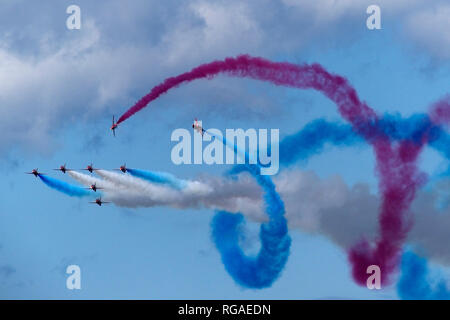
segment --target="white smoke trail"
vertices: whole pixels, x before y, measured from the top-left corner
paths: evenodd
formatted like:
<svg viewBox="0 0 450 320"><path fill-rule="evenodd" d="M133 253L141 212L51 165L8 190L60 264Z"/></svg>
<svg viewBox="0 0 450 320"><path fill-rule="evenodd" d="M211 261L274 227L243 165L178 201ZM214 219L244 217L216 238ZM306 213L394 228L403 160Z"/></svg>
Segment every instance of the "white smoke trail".
<svg viewBox="0 0 450 320"><path fill-rule="evenodd" d="M187 181L186 187L181 190L164 185L151 183L142 179L126 174L119 173L103 170L97 170L96 172L102 179L96 178L92 176L73 171L70 172L70 176L81 183L88 186L95 183L99 187L104 188L105 200L110 201L119 206L132 208L143 207L169 206L179 208L207 208L215 210L227 210L231 212L241 212L251 216L255 216L260 215L261 210L260 191L258 188L249 188L250 180L243 179L242 181L226 181L222 179L217 179L211 178L204 181Z"/></svg>
<svg viewBox="0 0 450 320"><path fill-rule="evenodd" d="M72 171L67 171L68 175L80 183L89 187L90 186L94 184L99 188L101 188L107 190L113 190L118 186L116 186L108 181L96 178L92 176L74 171L70 170Z"/></svg>
<svg viewBox="0 0 450 320"><path fill-rule="evenodd" d="M326 236L339 246L347 248L361 237L374 238L377 234L379 197L371 192L369 187L364 184L349 186L338 176L322 179L313 173L294 169L282 171L273 181L285 204L289 228ZM195 181L189 181L185 190L179 190L160 185L156 185L132 176L103 170L97 172L103 179L97 178L76 172L69 172L69 175L84 185L95 184L104 188L105 198L119 206L132 208L143 207L169 206L182 209L193 208L206 208L224 210L231 212L241 212L251 220L257 222L267 221L262 205L260 188L253 180L245 175L241 175L236 181L221 177L204 176ZM445 244L450 242L450 205L440 209L434 205L438 202L439 194L446 190L448 199L449 182L448 178L428 191L421 191L413 204L412 209L416 222L408 238L409 243L423 248L431 259L450 266L450 253Z"/></svg>

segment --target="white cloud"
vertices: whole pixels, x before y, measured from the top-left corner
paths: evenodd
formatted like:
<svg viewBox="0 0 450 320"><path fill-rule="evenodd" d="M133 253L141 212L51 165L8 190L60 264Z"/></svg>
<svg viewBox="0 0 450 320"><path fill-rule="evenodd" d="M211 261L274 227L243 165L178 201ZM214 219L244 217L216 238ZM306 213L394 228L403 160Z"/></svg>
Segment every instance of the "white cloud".
<svg viewBox="0 0 450 320"><path fill-rule="evenodd" d="M441 59L450 59L450 4L447 3L429 7L412 13L406 18L405 25L405 32L416 44L423 47L429 51L435 56Z"/></svg>
<svg viewBox="0 0 450 320"><path fill-rule="evenodd" d="M120 101L124 98L124 92L128 91L132 82L133 69L137 68L136 64L143 61L143 53L138 51L133 48L121 47L111 50L100 45L100 32L92 21L85 21L81 35L61 44L60 48L52 53L37 57L33 56L21 56L0 47L0 125L4 133L0 138L0 150L16 145L36 151L46 152L50 149L53 141L51 136L66 124L76 121L84 121L90 117L106 110L109 103Z"/></svg>
<svg viewBox="0 0 450 320"><path fill-rule="evenodd" d="M150 1L132 2L124 9L119 1L93 3L80 1L83 19L82 30L75 32L67 31L63 20L45 18L39 11L44 9L50 18L60 14L58 7L44 1L38 5L27 4L21 17L12 17L22 4L8 3L0 12L0 34L0 125L4 134L0 137L0 153L14 146L34 151L48 152L53 144L52 138L59 129L78 121L87 121L103 112L114 113L112 109L125 106L139 97L130 97L131 92L148 92L148 83L157 83L166 77L191 68L200 63L227 56L245 53L269 57L287 55L332 39L343 39L349 34L361 32L354 24L365 26L365 7L372 1L334 1L330 0L304 1L285 0L281 2L267 1L212 1L196 0L185 3ZM406 24L408 37L435 56L444 59L450 56L449 6L440 1L386 1L379 2L387 16ZM194 84L190 87L190 101L203 105L222 107L226 103L229 115L241 113L243 105L267 114L272 107L282 105L279 95L256 96L238 81L225 81L202 84L202 90ZM178 99L187 93L180 89ZM410 26L418 23L420 28Z"/></svg>
<svg viewBox="0 0 450 320"><path fill-rule="evenodd" d="M259 25L254 19L251 13L252 8L248 6L245 2L224 2L197 1L191 2L187 9L189 13L193 15L194 19L182 19L186 15L186 11L180 11L175 20L174 27L168 33L164 35L162 44L167 50L166 64L171 65L178 64L182 61L198 61L199 57L203 59L207 58L211 59L243 53L250 53L254 52L261 47L263 39Z"/></svg>

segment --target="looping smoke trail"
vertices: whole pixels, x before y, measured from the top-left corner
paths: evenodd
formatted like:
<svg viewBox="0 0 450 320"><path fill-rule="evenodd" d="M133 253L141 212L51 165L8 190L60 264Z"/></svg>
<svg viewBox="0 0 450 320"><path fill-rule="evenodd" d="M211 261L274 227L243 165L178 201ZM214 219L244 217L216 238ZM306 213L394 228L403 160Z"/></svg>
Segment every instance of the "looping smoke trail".
<svg viewBox="0 0 450 320"><path fill-rule="evenodd" d="M397 285L397 291L401 299L408 300L416 300L420 299L425 300L446 300L450 299L450 291L444 279L436 279L434 289L429 282L430 272L427 260L418 256L414 253L409 251L403 254L401 265L401 277Z"/></svg>
<svg viewBox="0 0 450 320"><path fill-rule="evenodd" d="M244 165L235 167L234 173L236 174L240 172L247 171L258 181L264 192L264 198L266 205L266 212L269 217L269 222L262 224L260 230L261 249L256 256L246 256L239 245L239 227L243 224L244 219L242 214L234 214L224 211L218 211L212 221L212 239L219 251L226 270L239 285L251 288L261 288L270 287L275 280L279 277L289 257L291 240L288 234L287 222L284 216L284 205L280 197L276 191L275 186L269 177L259 175L259 169L255 166Z"/></svg>
<svg viewBox="0 0 450 320"><path fill-rule="evenodd" d="M243 77L270 82L276 85L302 89L313 89L322 93L336 104L342 117L351 123L353 130L359 134L374 147L377 163L377 171L380 177L379 188L382 193L382 204L379 218L380 234L375 244L371 245L364 239L349 250L349 260L352 265L352 276L359 285L365 285L367 266L374 264L380 266L383 270L382 284L390 283L390 278L399 259L401 248L407 233L411 226L411 222L406 215L419 185L423 182L424 178L418 171L416 160L424 144L428 143L431 133L428 128L415 142L401 141L394 144L391 140L379 127L380 118L376 114L367 104L359 100L356 90L351 86L345 78L328 73L323 67L317 64L309 65L297 65L289 63L277 63L264 59L242 55L235 58L227 58L221 61L216 61L198 66L190 71L168 79L154 88L121 116L118 123L122 122L145 107L152 101L169 90L185 82L203 78L210 79L219 74L226 74L230 76ZM434 108L436 114L446 119L450 97L446 97L436 104Z"/></svg>
<svg viewBox="0 0 450 320"><path fill-rule="evenodd" d="M91 193L87 190L77 186L69 184L63 181L43 175L38 175L41 180L48 186L67 195L77 197L81 197L91 195Z"/></svg>
<svg viewBox="0 0 450 320"><path fill-rule="evenodd" d="M259 253L255 256L250 257L245 255L239 244L240 232L240 227L245 222L242 214L232 214L226 211L218 211L212 221L212 238L221 255L222 261L227 271L238 284L244 287L255 288L263 288L270 287L275 280L279 277L287 262L290 252L291 239L288 234L287 220L284 216L285 212L284 204L276 190L270 177L261 175L259 165L238 165L233 168L229 175L236 175L242 172L249 172L257 181L264 191L265 210L269 218L269 222L262 224L260 228L260 235L261 247ZM241 150L236 144L231 143L224 137L208 133L218 139L227 147L234 151L240 157L256 164L257 159L253 159L245 150Z"/></svg>
<svg viewBox="0 0 450 320"><path fill-rule="evenodd" d="M245 287L260 288L270 287L275 280L279 277L289 257L291 240L288 234L287 221L284 216L285 211L284 204L276 191L275 186L269 176L261 176L259 165L238 165L233 168L229 175L235 175L245 171L249 172L257 181L264 191L264 200L266 204L266 212L269 217L269 222L261 225L260 232L261 249L257 255L253 257L246 256L239 245L240 227L244 222L243 214L234 214L224 211L218 211L212 221L212 238L221 255L226 270L238 284ZM256 164L256 159L251 158L247 152L238 148L237 144L232 144L224 137L208 133L218 139L227 147L234 151L238 157Z"/></svg>
<svg viewBox="0 0 450 320"><path fill-rule="evenodd" d="M141 178L154 183L163 184L167 185L176 189L183 189L187 186L187 182L183 180L177 178L173 175L169 173L163 172L146 171L137 169L131 169L127 168L127 172L128 172L133 176Z"/></svg>

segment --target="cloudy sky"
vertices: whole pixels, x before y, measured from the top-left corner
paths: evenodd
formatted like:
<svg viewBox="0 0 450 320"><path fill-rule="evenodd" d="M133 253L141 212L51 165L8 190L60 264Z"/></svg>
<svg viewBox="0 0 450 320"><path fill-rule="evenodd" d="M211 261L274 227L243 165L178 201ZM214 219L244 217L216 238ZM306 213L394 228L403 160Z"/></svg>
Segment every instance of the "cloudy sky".
<svg viewBox="0 0 450 320"><path fill-rule="evenodd" d="M126 162L129 167L171 172L184 179L194 179L203 175L221 176L228 166L176 166L170 161L171 133L175 128L189 128L194 117L202 119L205 126L215 128L279 128L281 137L293 133L315 118L341 120L333 104L315 92L279 88L247 80L219 77L211 81L204 80L185 85L160 98L152 106L121 125L114 140L108 131L112 115L119 115L165 78L190 69L204 62L245 53L278 61L320 63L330 71L345 76L369 105L377 111L408 115L426 111L429 105L449 92L450 74L450 4L445 0L352 1L348 0L220 1L39 1L3 0L0 5L0 169L2 175L0 211L0 298L126 298L192 299L199 298L266 299L367 298L397 298L394 287L375 292L359 287L352 282L344 248L354 239L342 229L376 231L377 182L371 148L362 146L342 149L329 148L306 163L290 169L289 180L282 171L274 180L286 197L287 215L299 210L306 213L291 222L293 240L290 259L280 279L270 288L262 290L241 289L228 275L210 238L210 222L213 212L209 209L179 209L166 207L127 209L112 206L98 207L57 193L24 172L36 167L59 178L69 180L51 169L66 162L69 168L79 169L90 163L106 169L115 168ZM425 247L441 268L450 267L450 254L439 244L446 240L445 226L450 222L431 209L434 196L423 191L415 206L419 208L418 227L412 231L411 242ZM449 164L434 151L427 149L420 159L420 168L431 176ZM65 268L71 264L80 265L82 273L82 290L67 290ZM71 3L81 7L81 30L68 30L66 9ZM381 30L368 30L366 8L377 3L381 9ZM336 200L320 197L324 188L340 191ZM257 239L257 226L250 223L249 238ZM442 227L430 238L429 230L436 226ZM358 218L359 211L368 212L367 219ZM316 187L305 191L305 184ZM247 246L258 246L256 239ZM448 191L448 183L440 187Z"/></svg>

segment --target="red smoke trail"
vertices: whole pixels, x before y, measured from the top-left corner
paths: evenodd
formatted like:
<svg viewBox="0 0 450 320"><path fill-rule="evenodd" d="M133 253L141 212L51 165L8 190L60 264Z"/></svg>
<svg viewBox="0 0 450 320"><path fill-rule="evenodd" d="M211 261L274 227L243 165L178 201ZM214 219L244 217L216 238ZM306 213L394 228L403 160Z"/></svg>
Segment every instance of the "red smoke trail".
<svg viewBox="0 0 450 320"><path fill-rule="evenodd" d="M391 142L387 136L377 128L378 115L364 103L360 101L355 90L344 77L328 73L323 67L317 64L309 65L297 65L289 63L280 63L258 58L243 55L235 58L227 58L222 61L216 61L198 66L190 71L168 79L155 87L146 95L120 117L119 124L171 89L183 83L203 78L210 79L219 74L226 74L230 76L250 78L270 82L276 85L304 89L313 89L321 92L336 104L341 115L374 147L377 163L377 171L380 176L379 188L382 194L382 204L380 210L379 222L380 234L372 246L365 239L349 250L349 260L352 265L352 274L356 282L361 285L365 285L368 276L366 272L368 266L374 264L381 268L383 284L388 284L391 276L398 264L402 247L412 222L407 216L408 210L422 179L417 169L416 163L417 157L425 141L425 137L418 143L405 142L395 143ZM448 108L438 106L434 109L441 119L442 112L448 115Z"/></svg>
<svg viewBox="0 0 450 320"><path fill-rule="evenodd" d="M380 210L379 223L380 233L374 245L370 245L365 239L353 246L349 251L349 259L353 267L352 274L355 281L361 285L365 285L368 276L366 272L368 265L378 265L382 273L382 284L389 284L391 275L396 271L399 261L403 244L412 225L412 219L407 214L410 206L415 196L418 186L425 180L424 176L419 174L416 164L417 158L422 148L422 144L418 145L412 142L402 142L395 146L386 139L381 139L373 144L376 155L377 165L377 170L380 176L379 187L382 194L382 202Z"/></svg>
<svg viewBox="0 0 450 320"><path fill-rule="evenodd" d="M448 96L434 104L430 113L430 117L433 121L435 123L439 125L440 124L444 124L449 125L450 123L450 95L448 95Z"/></svg>
<svg viewBox="0 0 450 320"><path fill-rule="evenodd" d="M332 100L337 103L341 112L346 119L353 123L365 120L374 120L376 114L363 103L360 102L355 91L347 82L345 78L335 75L331 75L318 64L308 65L297 65L289 63L282 63L272 62L268 60L243 55L235 58L227 58L222 61L216 61L198 66L190 71L174 77L168 78L154 88L121 116L117 122L119 124L147 106L152 101L156 99L161 95L183 83L204 78L210 79L219 74L226 74L236 77L244 77L271 82L276 85L306 89L311 88L322 92Z"/></svg>

